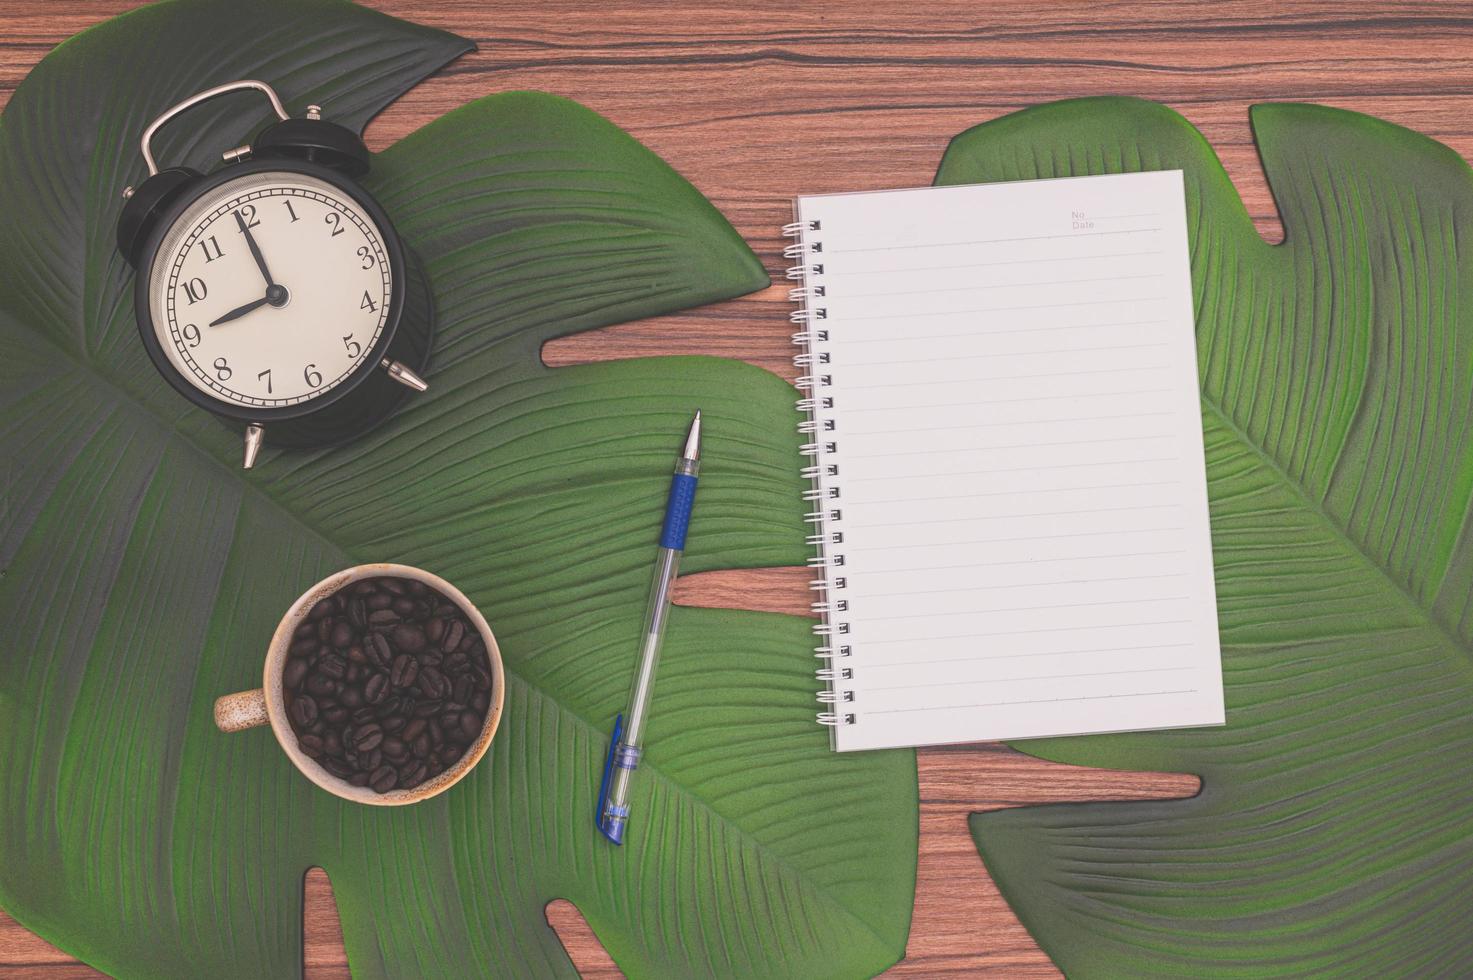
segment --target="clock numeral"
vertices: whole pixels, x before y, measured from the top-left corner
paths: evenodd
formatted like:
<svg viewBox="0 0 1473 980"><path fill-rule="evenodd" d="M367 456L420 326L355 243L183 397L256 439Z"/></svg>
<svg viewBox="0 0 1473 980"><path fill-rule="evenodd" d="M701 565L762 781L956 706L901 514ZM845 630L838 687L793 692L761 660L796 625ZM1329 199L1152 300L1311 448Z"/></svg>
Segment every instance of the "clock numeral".
<svg viewBox="0 0 1473 980"><path fill-rule="evenodd" d="M213 365L218 379L222 381L226 381L233 375L233 371L229 366L227 360L223 356L215 359Z"/></svg>
<svg viewBox="0 0 1473 980"><path fill-rule="evenodd" d="M200 245L207 263L211 262L223 256L223 252L215 236L211 235L208 239L201 240Z"/></svg>
<svg viewBox="0 0 1473 980"><path fill-rule="evenodd" d="M273 392L271 377L271 368L257 374L258 381L263 379L267 385L268 395Z"/></svg>
<svg viewBox="0 0 1473 980"><path fill-rule="evenodd" d="M377 305L367 291L365 291L360 305L360 309L365 309L372 313L377 311Z"/></svg>
<svg viewBox="0 0 1473 980"><path fill-rule="evenodd" d="M357 341L353 339L353 335L350 334L343 337L344 346L350 358L357 358L361 352L361 345Z"/></svg>
<svg viewBox="0 0 1473 980"><path fill-rule="evenodd" d="M200 342L200 331L196 324L191 323L185 325L182 329L182 334L188 347L197 347Z"/></svg>
<svg viewBox="0 0 1473 980"><path fill-rule="evenodd" d="M303 374L304 379L307 384L314 389L318 387L322 384L322 376L319 372L315 370L315 364L308 364L305 368Z"/></svg>
<svg viewBox="0 0 1473 980"><path fill-rule="evenodd" d="M330 224L333 228L330 237L336 237L345 231L340 227L341 217L338 213L330 211L325 216L325 223Z"/></svg>
<svg viewBox="0 0 1473 980"><path fill-rule="evenodd" d="M375 258L368 247L365 245L358 248L356 253L363 262L361 269L366 270L372 268L375 263Z"/></svg>
<svg viewBox="0 0 1473 980"><path fill-rule="evenodd" d="M190 306L205 298L207 294L207 288L205 282L199 278L194 278L184 283L183 287L186 293Z"/></svg>
<svg viewBox="0 0 1473 980"><path fill-rule="evenodd" d="M260 225L260 219L256 217L256 207L250 204L246 204L240 207L238 211L247 228L252 228Z"/></svg>
<svg viewBox="0 0 1473 980"><path fill-rule="evenodd" d="M290 200L289 199L282 202L288 211L291 217L291 222L295 222L299 220L299 218L294 209Z"/></svg>

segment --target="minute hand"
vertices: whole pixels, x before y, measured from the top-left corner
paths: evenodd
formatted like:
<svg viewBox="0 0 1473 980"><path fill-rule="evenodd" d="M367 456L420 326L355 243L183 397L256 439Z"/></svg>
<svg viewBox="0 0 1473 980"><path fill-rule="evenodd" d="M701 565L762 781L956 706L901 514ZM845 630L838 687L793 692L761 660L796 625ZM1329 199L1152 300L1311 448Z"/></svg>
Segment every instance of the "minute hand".
<svg viewBox="0 0 1473 980"><path fill-rule="evenodd" d="M240 211L235 211L234 213L241 232L245 237L248 247L268 287L275 285L261 251Z"/></svg>

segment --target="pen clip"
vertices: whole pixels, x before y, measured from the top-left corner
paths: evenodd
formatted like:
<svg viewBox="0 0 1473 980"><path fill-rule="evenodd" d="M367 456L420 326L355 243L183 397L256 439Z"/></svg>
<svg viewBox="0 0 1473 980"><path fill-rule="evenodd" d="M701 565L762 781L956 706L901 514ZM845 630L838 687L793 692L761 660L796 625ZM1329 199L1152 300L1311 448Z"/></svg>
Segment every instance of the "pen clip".
<svg viewBox="0 0 1473 980"><path fill-rule="evenodd" d="M615 756L619 746L623 727L621 713L615 719L609 750L603 770L595 817L596 825L601 833L615 844L622 845L627 814L616 816L606 821L604 814Z"/></svg>

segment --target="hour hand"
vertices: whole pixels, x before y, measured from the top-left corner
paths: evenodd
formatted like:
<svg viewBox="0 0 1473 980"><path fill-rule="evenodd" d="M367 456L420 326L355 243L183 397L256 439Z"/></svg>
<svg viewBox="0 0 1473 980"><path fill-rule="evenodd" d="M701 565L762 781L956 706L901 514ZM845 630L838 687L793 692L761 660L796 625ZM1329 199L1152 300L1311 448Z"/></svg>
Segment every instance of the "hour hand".
<svg viewBox="0 0 1473 980"><path fill-rule="evenodd" d="M244 236L250 252L254 259L268 287L275 285L261 251L240 211L234 212L240 230Z"/></svg>
<svg viewBox="0 0 1473 980"><path fill-rule="evenodd" d="M239 318L260 307L268 304L271 300L270 296L263 297L240 306L224 314L218 318L210 322L209 326L213 327Z"/></svg>

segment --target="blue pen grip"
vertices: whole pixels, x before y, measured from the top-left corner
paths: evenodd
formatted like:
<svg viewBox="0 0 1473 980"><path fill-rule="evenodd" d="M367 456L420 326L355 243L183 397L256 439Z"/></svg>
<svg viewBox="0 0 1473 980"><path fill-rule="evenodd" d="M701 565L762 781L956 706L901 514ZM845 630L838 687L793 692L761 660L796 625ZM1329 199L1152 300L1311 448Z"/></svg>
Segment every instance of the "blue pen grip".
<svg viewBox="0 0 1473 980"><path fill-rule="evenodd" d="M683 551L684 548L698 480L696 476L677 473L672 478L660 540L660 547Z"/></svg>

